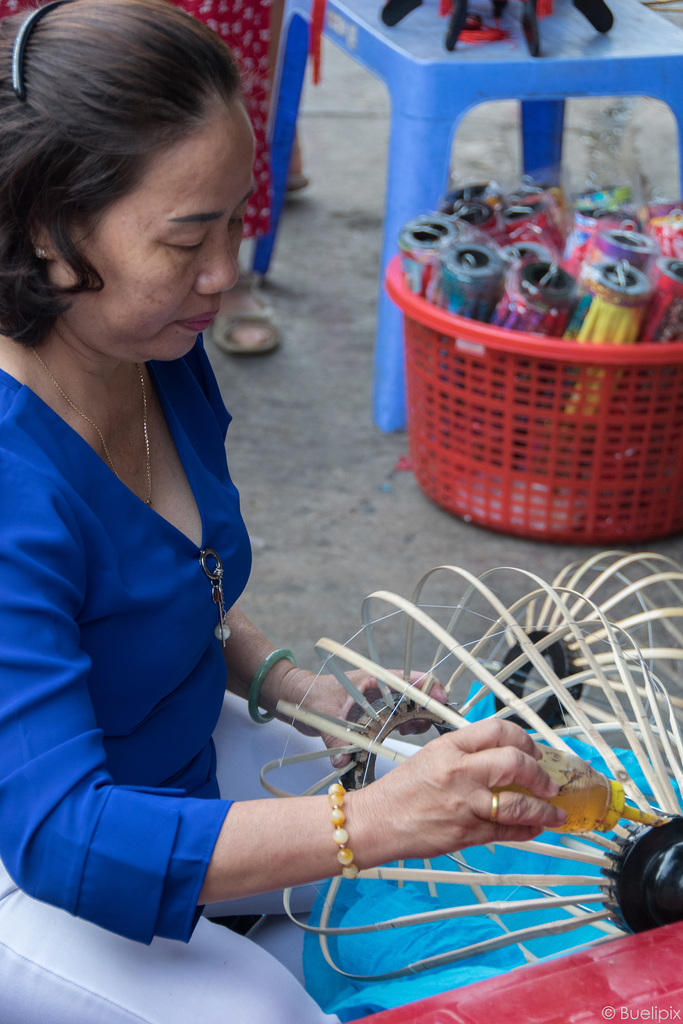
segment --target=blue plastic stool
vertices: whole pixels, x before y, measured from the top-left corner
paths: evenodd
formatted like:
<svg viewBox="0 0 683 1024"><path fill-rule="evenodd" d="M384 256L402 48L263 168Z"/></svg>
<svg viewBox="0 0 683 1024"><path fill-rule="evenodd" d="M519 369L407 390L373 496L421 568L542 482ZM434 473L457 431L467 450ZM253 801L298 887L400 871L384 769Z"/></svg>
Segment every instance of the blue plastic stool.
<svg viewBox="0 0 683 1024"><path fill-rule="evenodd" d="M511 34L507 41L475 46L460 43L453 53L446 52L443 41L445 21L438 17L438 0L427 0L395 27L384 26L379 19L380 0L327 0L325 35L386 84L392 101L383 245L381 258L373 385L374 423L386 433L405 427L405 398L401 313L386 295L383 284L386 265L396 250L398 231L411 217L434 208L448 181L452 142L458 124L468 110L484 102L508 99L522 100L523 161L525 173L560 166L565 97L650 96L670 106L678 126L679 155L683 128L683 31L636 0L612 0L615 23L610 33L600 36L567 0L555 0L555 13L541 20L541 57L530 58L521 32L521 2L507 5L502 24ZM255 246L253 270L265 275L270 261L283 200L305 66L311 0L287 0L272 132L274 192L272 231ZM479 11L490 21L491 4L480 5Z"/></svg>

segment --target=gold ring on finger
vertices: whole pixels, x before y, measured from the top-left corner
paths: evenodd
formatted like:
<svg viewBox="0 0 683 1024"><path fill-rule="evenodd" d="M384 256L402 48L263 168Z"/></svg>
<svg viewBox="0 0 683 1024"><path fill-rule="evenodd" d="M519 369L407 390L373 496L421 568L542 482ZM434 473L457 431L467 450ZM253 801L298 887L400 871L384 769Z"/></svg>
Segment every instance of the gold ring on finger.
<svg viewBox="0 0 683 1024"><path fill-rule="evenodd" d="M498 819L499 807L499 794L495 791L492 795L492 803L490 815L490 820L494 822Z"/></svg>

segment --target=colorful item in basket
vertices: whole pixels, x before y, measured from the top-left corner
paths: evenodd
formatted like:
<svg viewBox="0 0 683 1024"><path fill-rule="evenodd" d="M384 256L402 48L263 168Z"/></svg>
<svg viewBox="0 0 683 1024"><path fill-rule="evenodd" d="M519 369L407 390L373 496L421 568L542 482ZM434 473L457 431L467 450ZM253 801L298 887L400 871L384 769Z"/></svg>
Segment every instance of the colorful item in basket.
<svg viewBox="0 0 683 1024"><path fill-rule="evenodd" d="M592 250L588 257L588 264L609 261L615 262L626 261L631 265L647 273L659 253L658 247L655 240L640 232L628 231L619 228L605 231L601 230L594 237Z"/></svg>
<svg viewBox="0 0 683 1024"><path fill-rule="evenodd" d="M551 262L526 261L512 268L507 275L504 293L495 310L492 323L507 329L550 336L561 336L566 326L570 310L575 294L575 281L564 269Z"/></svg>
<svg viewBox="0 0 683 1024"><path fill-rule="evenodd" d="M605 188L585 193L577 197L574 201L574 208L580 210L586 210L600 208L618 209L632 202L632 189L628 186L622 186L609 186Z"/></svg>
<svg viewBox="0 0 683 1024"><path fill-rule="evenodd" d="M676 204L666 204L667 208L663 208L664 204L648 208L648 218L644 229L656 242L663 257L668 258L683 259L683 210L680 202Z"/></svg>
<svg viewBox="0 0 683 1024"><path fill-rule="evenodd" d="M475 202L486 203L497 209L501 208L503 200L503 194L501 188L494 182L474 184L457 189L447 191L439 204L439 212L451 215L456 207L463 203Z"/></svg>
<svg viewBox="0 0 683 1024"><path fill-rule="evenodd" d="M542 204L553 227L557 231L558 250L561 254L565 239L567 227L567 201L563 190L560 185L540 184L528 178L524 178L515 193L521 200L523 204L528 203L532 205L538 203Z"/></svg>
<svg viewBox="0 0 683 1024"><path fill-rule="evenodd" d="M458 233L457 227L450 218L442 214L431 214L417 217L408 222L400 231L398 242L405 282L413 293L425 297L440 255L456 241Z"/></svg>
<svg viewBox="0 0 683 1024"><path fill-rule="evenodd" d="M544 197L546 201L556 206L559 214L563 220L566 215L567 203L566 197L563 190L560 185L545 183L539 183L530 178L525 177L516 191L516 194L522 197Z"/></svg>
<svg viewBox="0 0 683 1024"><path fill-rule="evenodd" d="M544 196L535 197L531 196L512 203L503 209L502 218L504 229L509 242L513 244L525 241L535 241L561 253L564 247L564 235L557 219L557 210Z"/></svg>
<svg viewBox="0 0 683 1024"><path fill-rule="evenodd" d="M490 238L497 243L504 238L505 233L496 208L485 202L464 200L455 205L451 217L458 226L472 228Z"/></svg>
<svg viewBox="0 0 683 1024"><path fill-rule="evenodd" d="M573 338L582 343L621 345L633 344L637 341L652 292L650 280L644 272L624 261L591 264L582 283L586 293L581 297L565 332L564 338Z"/></svg>
<svg viewBox="0 0 683 1024"><path fill-rule="evenodd" d="M500 296L503 284L504 265L495 247L463 242L452 247L441 257L439 266L440 274L437 302L449 311L465 318L485 321L489 320Z"/></svg>
<svg viewBox="0 0 683 1024"><path fill-rule="evenodd" d="M525 241L501 247L500 252L501 257L508 266L520 263L523 260L532 259L538 262L542 262L553 263L553 255L551 250L547 247L535 242Z"/></svg>
<svg viewBox="0 0 683 1024"><path fill-rule="evenodd" d="M682 207L681 200L669 200L665 201L661 200L654 200L641 211L641 217L645 226L652 219L658 217L665 217L669 214L675 212L683 212L681 208Z"/></svg>
<svg viewBox="0 0 683 1024"><path fill-rule="evenodd" d="M644 272L624 262L592 265L591 292L589 305L579 329L575 336L578 342L599 345L631 345L637 341L652 289L649 279ZM564 411L569 414L597 415L602 403L610 396L605 394L605 371L603 367L583 366L579 377L574 384Z"/></svg>
<svg viewBox="0 0 683 1024"><path fill-rule="evenodd" d="M566 270L574 277L578 277L583 264L588 261L595 237L599 231L612 229L637 230L638 225L632 214L626 209L598 208L593 209L575 210L573 224L565 245L563 261Z"/></svg>
<svg viewBox="0 0 683 1024"><path fill-rule="evenodd" d="M657 276L655 288L640 341L662 343L683 340L683 260L662 257L656 261Z"/></svg>

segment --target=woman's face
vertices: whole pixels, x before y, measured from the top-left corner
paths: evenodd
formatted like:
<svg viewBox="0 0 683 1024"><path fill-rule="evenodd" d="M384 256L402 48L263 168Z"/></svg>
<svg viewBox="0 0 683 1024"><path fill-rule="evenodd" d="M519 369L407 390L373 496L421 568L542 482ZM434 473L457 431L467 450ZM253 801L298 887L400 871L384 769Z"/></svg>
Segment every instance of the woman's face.
<svg viewBox="0 0 683 1024"><path fill-rule="evenodd" d="M50 342L61 341L91 358L101 356L117 361L171 360L184 354L193 346L197 333L205 329L218 311L221 292L235 285L238 275L237 258L242 235L244 213L252 185L253 135L243 104L236 101L227 108L218 104L202 129L153 158L144 177L135 189L109 206L81 244L82 250L101 276L105 286L101 291L77 294L70 309L57 320ZM59 284L69 283L71 271L57 259L48 264L52 278Z"/></svg>

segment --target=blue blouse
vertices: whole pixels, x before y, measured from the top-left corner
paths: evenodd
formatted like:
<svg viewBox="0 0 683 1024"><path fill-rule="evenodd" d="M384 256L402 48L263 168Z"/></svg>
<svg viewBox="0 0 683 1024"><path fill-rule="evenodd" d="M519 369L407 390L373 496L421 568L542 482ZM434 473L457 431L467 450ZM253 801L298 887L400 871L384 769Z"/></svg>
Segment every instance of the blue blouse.
<svg viewBox="0 0 683 1024"><path fill-rule="evenodd" d="M188 940L198 917L197 901L209 860L230 803L218 797L212 736L225 692L226 668L221 646L214 634L219 615L195 545L120 482L88 444L28 388L0 370L0 858L16 884L29 895L130 938L149 943L155 935ZM148 365L201 515L204 546L217 551L223 561L225 608L231 607L243 591L252 564L249 541L225 458L225 434L230 420L200 339L185 359Z"/></svg>

